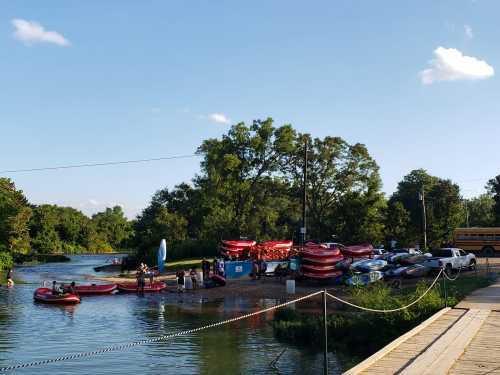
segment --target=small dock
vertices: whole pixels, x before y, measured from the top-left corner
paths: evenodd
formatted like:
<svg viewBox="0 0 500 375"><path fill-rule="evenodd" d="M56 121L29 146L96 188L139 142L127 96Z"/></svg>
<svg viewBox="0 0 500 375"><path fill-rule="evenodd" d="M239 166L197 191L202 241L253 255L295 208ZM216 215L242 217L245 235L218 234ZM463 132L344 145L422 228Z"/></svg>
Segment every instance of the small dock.
<svg viewBox="0 0 500 375"><path fill-rule="evenodd" d="M500 283L496 283L488 287L478 290L470 295L453 309L447 308L443 309L413 329L391 343L356 366L347 371L343 375L366 374L439 375L443 374L464 375L500 375Z"/></svg>

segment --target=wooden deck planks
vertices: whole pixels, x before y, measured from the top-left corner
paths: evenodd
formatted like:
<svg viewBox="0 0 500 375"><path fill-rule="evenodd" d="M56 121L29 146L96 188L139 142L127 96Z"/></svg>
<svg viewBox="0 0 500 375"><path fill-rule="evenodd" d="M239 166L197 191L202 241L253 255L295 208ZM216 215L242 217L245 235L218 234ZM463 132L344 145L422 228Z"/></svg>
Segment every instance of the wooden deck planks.
<svg viewBox="0 0 500 375"><path fill-rule="evenodd" d="M431 323L421 331L403 342L369 367L360 373L363 374L380 374L378 373L390 374L397 373L410 364L417 356L423 352L438 338L461 317L466 313L466 310L450 310L439 317L439 319Z"/></svg>
<svg viewBox="0 0 500 375"><path fill-rule="evenodd" d="M461 356L450 370L450 374L458 375L481 374L489 375L496 374L500 374L500 312L492 311L474 338Z"/></svg>

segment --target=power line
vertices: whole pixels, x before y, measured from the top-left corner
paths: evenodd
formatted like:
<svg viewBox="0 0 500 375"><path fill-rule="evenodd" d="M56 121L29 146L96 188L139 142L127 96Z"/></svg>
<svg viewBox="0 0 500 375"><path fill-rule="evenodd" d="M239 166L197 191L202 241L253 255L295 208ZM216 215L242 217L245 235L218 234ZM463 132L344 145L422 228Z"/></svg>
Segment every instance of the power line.
<svg viewBox="0 0 500 375"><path fill-rule="evenodd" d="M157 161L179 159L189 158L201 156L197 154L190 154L188 155L181 155L165 157L152 158L121 161L116 161L93 163L88 163L67 165L57 166L52 167L30 168L25 169L5 170L1 170L0 174L11 173L30 172L43 171L65 169L79 168L90 167L102 166L117 165L126 164L143 163Z"/></svg>

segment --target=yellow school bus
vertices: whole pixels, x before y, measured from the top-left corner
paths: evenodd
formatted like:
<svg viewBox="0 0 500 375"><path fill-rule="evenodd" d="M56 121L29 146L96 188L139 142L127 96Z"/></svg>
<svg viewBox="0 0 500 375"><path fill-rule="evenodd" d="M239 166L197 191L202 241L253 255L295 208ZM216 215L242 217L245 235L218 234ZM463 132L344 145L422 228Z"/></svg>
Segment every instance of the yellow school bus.
<svg viewBox="0 0 500 375"><path fill-rule="evenodd" d="M488 256L494 256L498 251L500 254L500 227L484 228L474 227L472 228L459 228L454 231L454 245L458 248L463 249L467 251L480 253L481 255Z"/></svg>

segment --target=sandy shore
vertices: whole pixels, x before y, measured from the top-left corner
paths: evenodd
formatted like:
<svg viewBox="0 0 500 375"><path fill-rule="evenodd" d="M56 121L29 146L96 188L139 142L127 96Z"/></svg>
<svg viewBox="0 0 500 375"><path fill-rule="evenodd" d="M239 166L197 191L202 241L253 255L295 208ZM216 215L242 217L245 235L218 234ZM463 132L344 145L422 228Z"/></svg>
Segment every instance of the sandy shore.
<svg viewBox="0 0 500 375"><path fill-rule="evenodd" d="M227 285L224 287L218 287L209 289L201 288L185 291L185 294L208 300L216 300L228 298L246 297L252 299L271 299L283 301L300 297L326 288L332 293L340 297L346 296L348 287L340 285L330 284L324 284L312 281L296 281L295 294L291 295L286 293L286 287L284 279L280 282L278 278L272 277L264 277L259 280L254 280L247 278L227 280ZM127 275L120 275L103 277L93 276L92 279L102 281L114 283L121 283L135 281L134 272ZM155 278L158 281L164 281L167 285L166 293L170 292L177 294L176 287L175 272L167 272L166 274ZM500 271L500 258L489 259L491 271ZM420 279L403 280L403 287L414 286ZM485 272L485 259L478 258L480 272ZM431 283L434 277L428 277L424 279ZM472 271L467 274L473 276Z"/></svg>
<svg viewBox="0 0 500 375"><path fill-rule="evenodd" d="M321 290L327 287L329 290L333 289L342 294L345 287L333 285L325 285L314 282L296 282L295 294L291 295L286 293L286 287L285 280L279 281L279 279L274 277L264 277L259 280L254 280L247 278L227 280L226 286L207 289L205 288L199 288L195 290L186 290L185 294L195 295L198 297L209 300L228 298L245 297L253 299L262 299L289 300ZM155 278L156 281L164 281L167 285L166 292L176 293L176 282L174 273L169 273ZM132 273L129 277L118 276L100 277L93 277L94 280L104 281L114 283L119 283L135 281Z"/></svg>

